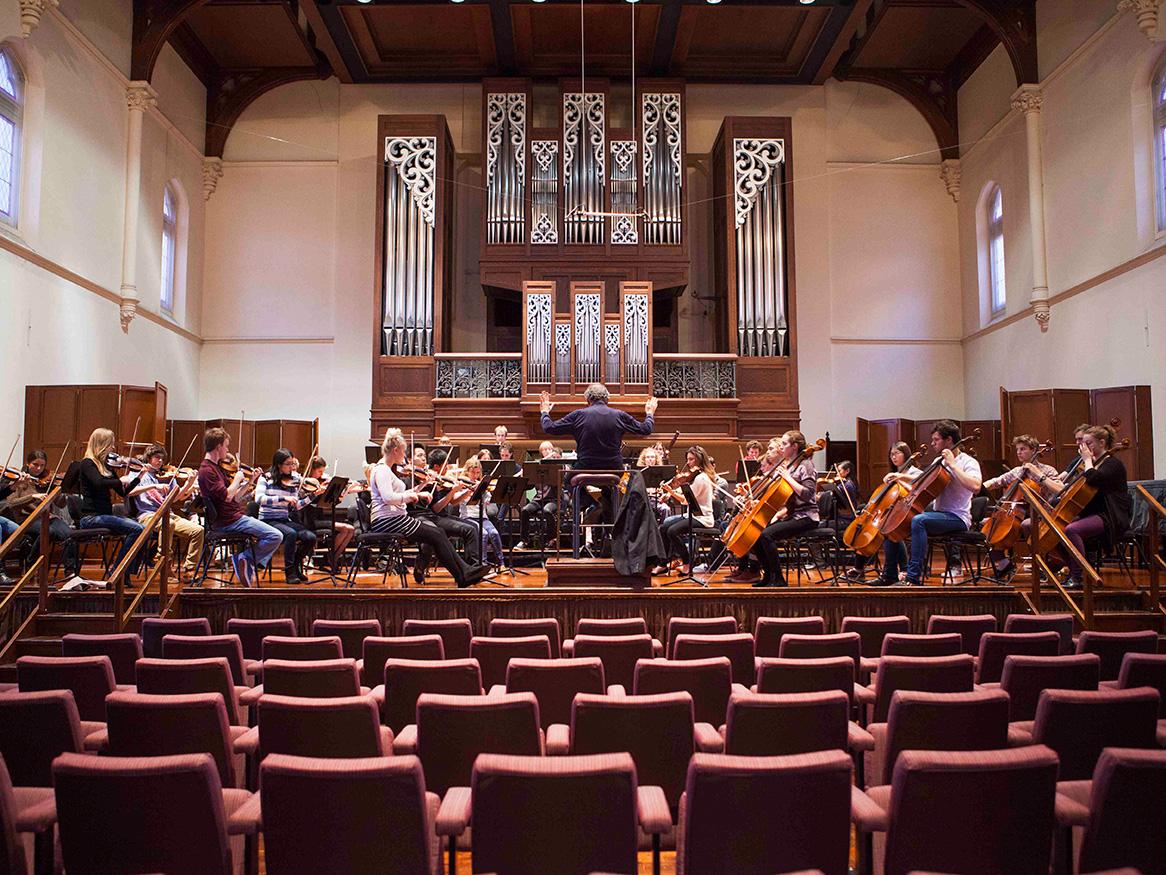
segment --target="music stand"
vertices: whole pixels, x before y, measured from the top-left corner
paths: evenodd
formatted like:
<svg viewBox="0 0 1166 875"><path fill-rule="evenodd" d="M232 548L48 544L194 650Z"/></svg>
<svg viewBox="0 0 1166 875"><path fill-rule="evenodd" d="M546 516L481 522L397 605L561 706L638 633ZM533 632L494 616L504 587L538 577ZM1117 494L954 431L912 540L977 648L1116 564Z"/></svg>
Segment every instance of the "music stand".
<svg viewBox="0 0 1166 875"><path fill-rule="evenodd" d="M365 455L365 460L367 464L375 464L381 460L382 456L382 448L380 444L370 443L364 447Z"/></svg>
<svg viewBox="0 0 1166 875"><path fill-rule="evenodd" d="M322 494L313 500L320 504L329 506L330 510L329 522L330 526L332 550L334 558L333 565L338 567L341 557L335 555L336 513L338 504L344 497L350 478L339 476L333 476ZM334 586L338 586L338 578L334 568L329 568L326 577L332 580Z"/></svg>
<svg viewBox="0 0 1166 875"><path fill-rule="evenodd" d="M527 479L522 476L503 476L497 478L491 495L493 503L500 508L504 507L506 513L507 531L510 532L511 510L516 507L520 509L525 502L525 494L530 485ZM508 570L512 574L528 575L530 573L516 568L513 559L513 537L510 538L510 548L504 547L504 556Z"/></svg>
<svg viewBox="0 0 1166 875"><path fill-rule="evenodd" d="M655 466L649 466L640 470L644 481L644 485L646 489L659 489L661 485L664 481L669 480L676 476L676 470L675 466L665 465L659 465Z"/></svg>
<svg viewBox="0 0 1166 875"><path fill-rule="evenodd" d="M561 521L560 510L562 506L562 483L565 460L553 459L545 459L527 464L523 469L529 483L536 491L536 502L539 491L547 487L551 488L556 510L553 517L554 532L546 532L546 537L554 536L556 557L560 550L559 537ZM540 548L540 558L545 561L545 543Z"/></svg>
<svg viewBox="0 0 1166 875"><path fill-rule="evenodd" d="M491 476L486 474L483 467L483 476L467 501L470 505L476 502L479 509L478 514L478 537L480 541L481 551L483 562L486 552L486 548L484 532L485 510L485 496L491 480ZM510 588L510 584L495 579L498 572L492 572L477 582L484 583L491 583L498 586ZM503 463L499 462L494 468L500 467Z"/></svg>
<svg viewBox="0 0 1166 875"><path fill-rule="evenodd" d="M737 483L743 483L751 479L756 476L760 469L760 460L737 459L735 475Z"/></svg>
<svg viewBox="0 0 1166 875"><path fill-rule="evenodd" d="M691 581L705 588L709 586L708 580L702 580L692 575L692 569L695 565L696 553L695 549L696 537L694 532L695 514L700 513L700 506L689 484L685 483L680 487L685 499L687 507L688 535L687 534L690 572L674 580L663 583L665 587Z"/></svg>
<svg viewBox="0 0 1166 875"><path fill-rule="evenodd" d="M500 456L500 451L501 445L496 443L481 443L479 446L479 452L482 450L487 450L490 452L492 460L499 460Z"/></svg>

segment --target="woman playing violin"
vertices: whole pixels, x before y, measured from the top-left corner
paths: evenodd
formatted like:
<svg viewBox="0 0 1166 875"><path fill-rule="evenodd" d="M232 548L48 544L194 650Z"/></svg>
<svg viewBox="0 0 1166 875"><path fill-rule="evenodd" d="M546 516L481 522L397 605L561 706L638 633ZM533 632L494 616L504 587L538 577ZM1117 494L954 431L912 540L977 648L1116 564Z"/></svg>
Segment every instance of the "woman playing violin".
<svg viewBox="0 0 1166 875"><path fill-rule="evenodd" d="M315 501L304 509L306 523L318 536L322 533L330 533L332 537L330 552L330 565L334 573L339 573L340 562L355 533L354 527L347 522L337 520L333 525L331 515L331 506ZM314 481L317 485L314 495L320 495L327 488L326 461L317 455L308 462L305 492L309 490ZM353 492L356 484L350 484L348 490Z"/></svg>
<svg viewBox="0 0 1166 875"><path fill-rule="evenodd" d="M177 477L164 478L162 472L168 458L167 450L159 444L151 444L142 458L146 464L142 472L140 485L128 493L135 499L138 522L146 526L158 511L170 492L177 489L176 504L183 502L193 494L197 485L196 477L188 477L183 485L179 483ZM174 536L180 545L185 544L185 557L181 569L182 576L192 577L202 555L204 539L204 527L172 512L171 525Z"/></svg>
<svg viewBox="0 0 1166 875"><path fill-rule="evenodd" d="M300 520L299 511L311 502L311 496L304 496L299 488L301 478L294 470L293 456L290 450L281 447L274 453L272 465L268 472L257 481L255 499L259 506L259 519L276 529L283 535L285 578L288 584L308 583L308 579L301 567L303 557L313 555L317 538L316 533Z"/></svg>
<svg viewBox="0 0 1166 875"><path fill-rule="evenodd" d="M481 482L483 474L482 463L478 458L468 460L463 470L464 477L471 482L455 488L460 492L460 497L456 492L454 500L458 505L462 522L470 524L477 528L479 521L479 510L477 502L472 503L468 500L477 488L474 484ZM493 550L497 566L505 568L505 558L500 534L495 524L488 515L482 513L480 521L482 526L480 538L481 556L488 556L489 549ZM489 507L489 490L479 498Z"/></svg>
<svg viewBox="0 0 1166 875"><path fill-rule="evenodd" d="M781 565L778 546L780 542L817 527L819 520L817 500L817 474L811 457L805 459L791 469L787 465L806 448L807 442L803 432L792 430L780 436L776 448L781 460L773 470L790 484L793 494L789 503L763 531L754 549L763 571L762 579L755 582L753 586L787 586ZM766 456L770 459L774 442L770 441L771 453Z"/></svg>
<svg viewBox="0 0 1166 875"><path fill-rule="evenodd" d="M456 479L461 470L446 464L450 451L443 447L434 448L427 459L423 447L415 447L413 455L414 463L404 476L413 482L421 498L407 508L410 515L430 522L446 534L448 538L461 538L465 560L472 565L478 564L480 552L478 531L475 525L461 520L458 504L453 502ZM427 542L418 546L418 554L413 570L415 583L421 584L434 556L434 548ZM460 497L468 496L468 492L458 491Z"/></svg>
<svg viewBox="0 0 1166 875"><path fill-rule="evenodd" d="M1041 445L1037 439L1030 435L1017 435L1012 441L1019 465L994 478L984 481L983 487L988 490L1006 489L1019 480L1024 479L1039 488L1041 496L1050 501L1059 491L1059 478L1056 468L1034 458ZM1012 560L1001 548L988 551L996 571L997 580L1007 580L1015 570ZM1031 516L1021 522L1021 539L1027 539L1031 528Z"/></svg>
<svg viewBox="0 0 1166 875"><path fill-rule="evenodd" d="M699 507L699 513L694 513L691 524L687 512L667 517L661 525L661 533L664 538L669 558L677 557L681 562L680 573L685 576L691 572L691 559L688 549L688 536L694 524L710 528L714 523L712 505L714 490L713 478L716 473L709 456L702 446L696 445L686 450L685 467L667 487L681 498L685 497L680 489L683 484L688 484ZM664 574L669 570L665 565L652 570L654 574Z"/></svg>

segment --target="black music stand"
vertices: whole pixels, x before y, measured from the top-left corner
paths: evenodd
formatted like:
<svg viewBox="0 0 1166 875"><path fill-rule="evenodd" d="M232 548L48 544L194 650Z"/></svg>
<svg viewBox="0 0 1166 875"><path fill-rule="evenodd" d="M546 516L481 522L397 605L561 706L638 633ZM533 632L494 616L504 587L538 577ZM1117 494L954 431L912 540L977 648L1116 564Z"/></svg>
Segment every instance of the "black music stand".
<svg viewBox="0 0 1166 875"><path fill-rule="evenodd" d="M736 483L744 483L757 475L760 469L760 460L738 459L735 472Z"/></svg>
<svg viewBox="0 0 1166 875"><path fill-rule="evenodd" d="M645 489L659 489L661 485L664 481L669 480L676 476L676 470L675 466L665 465L658 465L642 468L641 472L644 482Z"/></svg>
<svg viewBox="0 0 1166 875"><path fill-rule="evenodd" d="M484 532L485 510L485 496L492 478L483 471L483 476L467 501L470 505L476 502L479 509L478 514L478 534L481 557L483 561L486 553L486 548ZM512 585L495 579L498 572L493 572L481 579L478 583L489 583L499 586L508 588ZM501 461L495 467L501 466Z"/></svg>
<svg viewBox="0 0 1166 875"><path fill-rule="evenodd" d="M686 502L687 508L688 532L687 539L688 543L689 563L690 570L688 574L662 584L665 587L691 581L705 588L709 586L708 580L702 580L692 575L692 570L695 566L696 554L696 537L694 532L695 516L701 509L689 483L681 484L681 490Z"/></svg>
<svg viewBox="0 0 1166 875"><path fill-rule="evenodd" d="M502 476L497 478L491 494L492 500L497 507L505 509L508 535L510 532L511 510L518 507L519 511L525 502L525 494L530 485L527 479L522 476ZM516 568L513 559L513 536L508 547L504 544L504 556L509 573L529 576L529 572Z"/></svg>
<svg viewBox="0 0 1166 875"><path fill-rule="evenodd" d="M501 445L497 443L479 443L479 452L482 450L488 450L490 453L491 459L496 460L500 460L500 453Z"/></svg>
<svg viewBox="0 0 1166 875"><path fill-rule="evenodd" d="M540 561L546 561L545 540L553 536L555 541L555 555L559 556L560 546L560 515L563 504L562 491L562 481L565 461L557 459L544 459L526 464L524 471L529 483L536 491L536 500L539 491L550 487L556 509L553 520L554 531L544 532L544 538L540 545Z"/></svg>
<svg viewBox="0 0 1166 875"><path fill-rule="evenodd" d="M329 521L330 525L332 551L334 560L325 577L332 580L334 587L339 585L337 573L334 569L339 566L341 557L335 554L336 519L337 506L344 497L350 478L333 475L323 493L313 500L321 504L328 505L330 509Z"/></svg>

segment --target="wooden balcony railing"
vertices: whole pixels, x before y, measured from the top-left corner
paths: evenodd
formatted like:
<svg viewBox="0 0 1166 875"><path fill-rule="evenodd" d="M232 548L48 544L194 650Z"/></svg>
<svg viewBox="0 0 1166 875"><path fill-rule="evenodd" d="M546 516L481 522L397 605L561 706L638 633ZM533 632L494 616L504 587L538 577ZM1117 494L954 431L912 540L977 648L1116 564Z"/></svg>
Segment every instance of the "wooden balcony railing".
<svg viewBox="0 0 1166 875"><path fill-rule="evenodd" d="M49 534L51 511L61 491L59 486L52 489L23 522L13 534L0 545L0 564L7 554L35 526L40 526L39 553L35 561L6 594L0 604L0 618L13 606L16 597L29 582L35 578L38 582L38 603L0 649L0 663L5 662L13 645L30 626L38 614L47 612L49 568L52 543Z"/></svg>
<svg viewBox="0 0 1166 875"><path fill-rule="evenodd" d="M653 394L659 398L689 398L726 399L736 397L736 354L689 354L655 353L653 357Z"/></svg>
<svg viewBox="0 0 1166 875"><path fill-rule="evenodd" d="M1166 508L1141 484L1137 484L1136 489L1142 499L1146 502L1148 514L1147 525L1148 542L1147 561L1149 566L1150 588L1149 597L1152 609L1166 614L1166 610L1161 603L1160 575L1166 568L1166 564L1160 552L1160 525L1166 518Z"/></svg>
<svg viewBox="0 0 1166 875"><path fill-rule="evenodd" d="M505 399L519 399L522 391L522 353L440 353L435 356L436 374L435 396L440 399L467 398L480 399L492 398Z"/></svg>
<svg viewBox="0 0 1166 875"><path fill-rule="evenodd" d="M171 506L180 490L177 486L169 492L159 509L151 518L128 551L111 574L110 578L114 587L114 632L124 632L136 609L156 579L162 616L168 614L169 602L168 598L171 528ZM134 596L128 607L124 607L126 571L148 544L151 534L159 529L159 560Z"/></svg>

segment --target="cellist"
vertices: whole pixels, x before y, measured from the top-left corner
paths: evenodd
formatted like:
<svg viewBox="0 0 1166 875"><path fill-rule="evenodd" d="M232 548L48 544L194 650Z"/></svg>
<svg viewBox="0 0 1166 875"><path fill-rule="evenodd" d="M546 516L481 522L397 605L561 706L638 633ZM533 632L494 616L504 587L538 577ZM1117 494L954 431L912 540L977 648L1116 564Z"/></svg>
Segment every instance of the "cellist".
<svg viewBox="0 0 1166 875"><path fill-rule="evenodd" d="M793 492L790 502L763 531L754 548L763 570L762 579L753 583L753 587L787 586L781 567L778 543L817 527L819 520L817 497L817 474L811 457L807 458L790 470L785 464L797 457L807 445L804 433L791 429L781 436L777 446L783 462L776 467L777 475L788 482Z"/></svg>
<svg viewBox="0 0 1166 875"><path fill-rule="evenodd" d="M775 437L769 441L764 454L761 453L762 447L759 441L753 440L746 446L746 461L760 461L758 473L751 479L754 481L772 471L783 460L779 438ZM751 583L760 580L759 572L760 566L751 554L740 559L736 569L726 577L727 582L740 583ZM746 484L738 484L738 492Z"/></svg>
<svg viewBox="0 0 1166 875"><path fill-rule="evenodd" d="M1040 446L1040 442L1034 437L1026 434L1014 437L1013 444L1019 465L994 478L984 481L983 487L990 491L1007 488L1018 480L1027 479L1039 487L1042 497L1049 501L1060 490L1053 487L1055 483L1059 484L1059 476L1055 467L1033 459ZM997 580L1005 580L1014 572L1014 566L1010 556L1005 555L1004 550L994 549L988 552L995 568ZM1021 537L1027 540L1031 525L1031 517L1021 523Z"/></svg>
<svg viewBox="0 0 1166 875"><path fill-rule="evenodd" d="M883 482L899 481L907 489L922 471L913 464L909 464L912 455L911 446L900 440L892 446L889 452L891 471L883 477ZM908 556L905 543L892 541L888 538L883 540L884 565L882 576L876 581L872 581L872 585L892 585L899 581L900 569L905 574ZM863 570L870 557L859 554L855 554L855 564L845 572L847 577L861 581L863 577Z"/></svg>

